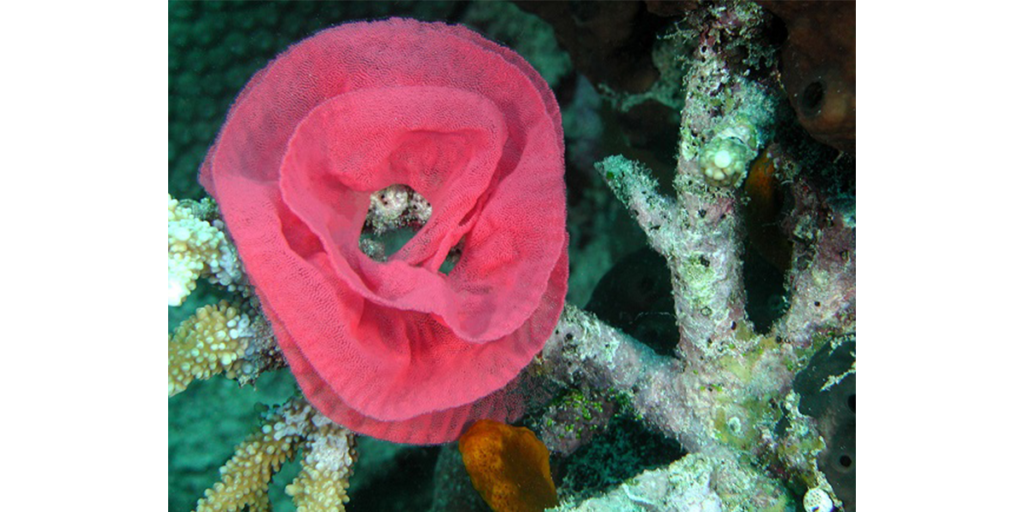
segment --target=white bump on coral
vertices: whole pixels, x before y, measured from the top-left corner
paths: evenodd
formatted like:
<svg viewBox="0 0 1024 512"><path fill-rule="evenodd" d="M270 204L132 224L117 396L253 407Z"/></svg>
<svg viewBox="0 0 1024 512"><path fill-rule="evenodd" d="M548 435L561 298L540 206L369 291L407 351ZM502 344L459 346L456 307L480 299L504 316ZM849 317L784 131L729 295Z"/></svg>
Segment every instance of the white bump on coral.
<svg viewBox="0 0 1024 512"><path fill-rule="evenodd" d="M745 177L750 162L755 158L759 144L757 131L746 116L738 115L725 120L710 140L701 148L698 160L699 167L709 183L721 186L739 185Z"/></svg>
<svg viewBox="0 0 1024 512"><path fill-rule="evenodd" d="M699 162L705 176L711 184L722 185L734 185L739 183L746 174L746 167L755 155L754 151L741 140L724 133L710 141L704 149L700 157Z"/></svg>
<svg viewBox="0 0 1024 512"><path fill-rule="evenodd" d="M731 155L728 151L720 150L714 157L714 162L717 167L722 168L727 168L731 164L733 159Z"/></svg>
<svg viewBox="0 0 1024 512"><path fill-rule="evenodd" d="M831 512L833 509L833 504L831 499L827 493L819 487L812 488L805 494L803 502L805 510L808 512Z"/></svg>

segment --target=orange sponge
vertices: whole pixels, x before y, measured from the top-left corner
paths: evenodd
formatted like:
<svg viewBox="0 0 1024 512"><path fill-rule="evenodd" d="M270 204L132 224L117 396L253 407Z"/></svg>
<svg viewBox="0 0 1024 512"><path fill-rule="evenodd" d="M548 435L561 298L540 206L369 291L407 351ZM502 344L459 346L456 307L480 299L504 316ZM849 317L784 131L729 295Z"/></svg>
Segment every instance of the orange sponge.
<svg viewBox="0 0 1024 512"><path fill-rule="evenodd" d="M473 485L492 509L497 512L539 512L558 503L556 490L550 473L549 452L542 442L527 428L511 426L491 420L480 420L473 424L459 439L459 449Z"/></svg>
<svg viewBox="0 0 1024 512"><path fill-rule="evenodd" d="M756 251L783 273L788 271L792 257L792 243L779 227L783 209L783 195L779 185L774 158L769 147L751 164L744 186L748 201L747 206L744 210L750 242Z"/></svg>

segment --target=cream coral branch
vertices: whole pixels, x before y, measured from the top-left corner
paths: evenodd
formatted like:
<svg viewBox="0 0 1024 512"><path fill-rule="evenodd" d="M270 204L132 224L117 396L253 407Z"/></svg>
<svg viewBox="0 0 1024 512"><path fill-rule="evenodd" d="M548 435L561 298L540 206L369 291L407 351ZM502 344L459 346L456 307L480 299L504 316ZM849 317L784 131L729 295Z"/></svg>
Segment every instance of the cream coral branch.
<svg viewBox="0 0 1024 512"><path fill-rule="evenodd" d="M298 512L330 512L344 509L344 505L349 501L347 490L353 466L357 456L355 449L355 438L352 432L332 422L318 412L312 419L313 429L307 438L304 448L305 453L300 472L292 483L284 489L288 495L292 496Z"/></svg>
<svg viewBox="0 0 1024 512"><path fill-rule="evenodd" d="M259 429L237 446L233 457L220 469L222 480L206 491L203 498L197 503L197 512L254 510L269 511L270 507L267 493L271 479L286 461L292 459L301 447L305 454L299 475L285 491L293 497L298 511L306 512L327 511L343 511L348 498L346 491L356 457L355 436L352 432L334 423L319 413L301 397L297 396L273 410Z"/></svg>
<svg viewBox="0 0 1024 512"><path fill-rule="evenodd" d="M195 379L208 379L213 375L226 372L230 378L241 368L243 357L255 332L252 327L253 321L251 317L241 312L241 305L222 301L217 304L202 307L191 317L183 322L169 338L168 345L168 360L169 396L173 396L182 391Z"/></svg>
<svg viewBox="0 0 1024 512"><path fill-rule="evenodd" d="M199 202L187 200L179 201L168 195L168 306L179 306L195 288L197 280L201 277L208 277L214 282L231 290L245 281L237 251L225 233L223 222L217 218L215 205L209 197Z"/></svg>

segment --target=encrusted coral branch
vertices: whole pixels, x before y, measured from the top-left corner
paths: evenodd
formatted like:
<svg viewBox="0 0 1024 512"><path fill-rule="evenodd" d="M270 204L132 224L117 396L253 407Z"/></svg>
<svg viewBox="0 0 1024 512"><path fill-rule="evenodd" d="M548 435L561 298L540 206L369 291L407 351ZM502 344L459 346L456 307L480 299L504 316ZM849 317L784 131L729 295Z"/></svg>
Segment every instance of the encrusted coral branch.
<svg viewBox="0 0 1024 512"><path fill-rule="evenodd" d="M852 330L855 320L856 298L856 265L855 234L847 219L826 202L819 191L804 179L797 178L792 187L795 206L785 221L784 226L796 242L794 262L798 271L790 273L787 286L792 291L788 311L778 324L777 334L795 343L806 346L814 333L828 331L847 332Z"/></svg>
<svg viewBox="0 0 1024 512"><path fill-rule="evenodd" d="M620 156L612 156L598 163L597 168L616 194L627 206L647 235L651 246L668 260L674 292L676 320L681 334L680 350L687 355L690 364L699 364L722 353L727 343L735 344L732 334L745 319L740 260L736 257L740 252L734 198L712 189L692 176L682 176L675 181L680 196L674 201L659 195L647 169Z"/></svg>
<svg viewBox="0 0 1024 512"><path fill-rule="evenodd" d="M783 224L784 233L796 242L792 270L788 275L790 309L767 335L756 334L746 315L746 300L742 277L742 224L733 187L743 182L747 167L770 137L778 99L763 86L730 69L728 39L748 25L722 15L728 11L717 4L708 7L703 31L694 35L700 41L684 81L688 96L682 114L681 140L674 199L660 195L650 172L639 163L614 155L597 164L597 170L644 231L652 248L666 258L671 275L681 359L663 357L586 313L568 307L545 350L544 365L558 381L571 388L611 389L623 393L636 414L651 426L678 440L688 451L707 454L742 468L755 484L747 495L771 501L779 489L739 459L752 453L764 464L777 461L819 493L831 492L812 455L794 458L792 454L817 440L812 420L803 421L801 433L776 434L774 428L785 413L792 417L796 407L787 407L794 377L817 347L854 330L855 260L853 232L812 185L798 178L792 185L796 205ZM762 15L755 10L734 13L757 21Z"/></svg>
<svg viewBox="0 0 1024 512"><path fill-rule="evenodd" d="M775 495L758 496L745 486L741 478L736 478L736 472L741 473L745 470L735 461L700 453L689 455L665 467L646 471L601 495L576 503L571 502L563 504L557 510L562 512L577 511L676 510L702 512L734 510L733 503L739 495L751 506L766 510L780 499L777 490Z"/></svg>
<svg viewBox="0 0 1024 512"><path fill-rule="evenodd" d="M546 344L543 353L543 365L549 376L557 382L569 388L580 388L583 384L599 389L613 389L626 393L635 413L669 436L678 438L687 447L706 446L714 442L711 432L704 427L694 412L685 407L684 389L678 387L675 377L687 378L679 360L655 354L653 350L601 321L592 314L567 305L553 335Z"/></svg>
<svg viewBox="0 0 1024 512"><path fill-rule="evenodd" d="M812 185L798 179L794 184L797 205L787 220L788 232L798 242L793 270L789 274L791 308L766 336L755 333L746 318L740 267L743 261L739 235L739 222L732 210L735 200L711 188L695 173L681 174L676 181L678 197L674 201L658 195L646 168L620 157L610 157L597 167L643 228L653 248L665 256L671 269L682 360L661 355L588 314L568 306L545 349L542 366L555 381L569 388L611 389L624 394L633 411L652 427L677 440L689 451L708 455L742 469L751 486L745 497L779 505L779 486L741 459L752 455L762 464L782 463L787 473L803 479L819 501L822 493L838 504L808 447L821 445L812 419L798 415L791 390L795 374L806 365L812 353L830 341L837 344L854 329L855 265L852 231ZM780 434L774 428L785 414L801 428Z"/></svg>

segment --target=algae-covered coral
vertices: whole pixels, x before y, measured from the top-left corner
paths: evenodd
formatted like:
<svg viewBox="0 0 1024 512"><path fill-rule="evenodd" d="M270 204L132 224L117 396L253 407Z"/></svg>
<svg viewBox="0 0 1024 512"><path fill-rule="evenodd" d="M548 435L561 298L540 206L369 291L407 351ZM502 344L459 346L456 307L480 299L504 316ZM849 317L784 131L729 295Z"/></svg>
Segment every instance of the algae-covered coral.
<svg viewBox="0 0 1024 512"><path fill-rule="evenodd" d="M638 4L629 16L605 14L580 2L566 4L570 17L552 27L509 3L436 3L415 17L465 23L477 31L533 41L530 59L554 89L565 118L571 274L568 306L540 356L522 374L524 420L552 450L551 468L563 510L797 510L856 510L851 487L854 358L824 357L853 353L856 321L852 157L816 143L805 134L787 104L777 70L784 23L752 2L683 2L666 10ZM383 449L369 441L359 469L354 454L355 438L296 398L263 414L264 427L239 423L240 432L227 446L220 488L215 474L204 485L212 489L200 508L219 502L256 507L322 499L357 510L415 508L484 510L453 447ZM169 203L171 213L186 205L195 222L174 225L174 240L198 242L173 245L169 217L169 255L193 269L174 291L180 299L197 290L181 309L202 309L169 338L171 388L178 391L190 385L188 374L205 379L219 369L229 378L261 384L260 375L283 364L260 308L242 276L219 280L217 262L230 260L230 233L220 231L213 204ZM600 277L642 244L651 247L667 270L668 314L673 318L675 342L655 351L636 326L651 321L641 305L624 306L632 335L587 311L586 302ZM625 20L658 29L658 38L644 43L653 65L643 64L650 89L637 93L635 82L620 90L588 69L566 69L567 56L553 45L579 36L569 24L600 33ZM762 185L782 199L772 219L758 219L789 245L788 260L774 267L784 285L767 293L775 302L766 320L750 320L764 290L748 276L758 257L749 197L743 188L750 163L768 153L775 172ZM172 14L191 21L218 19L217 26L267 29L281 24L298 33L289 41L253 47L266 58L306 35L287 8L260 7L258 16L237 5L172 5ZM676 444L678 460L654 467L626 462L642 436L621 436L618 459L596 459L586 448L619 435L625 418L648 437ZM633 477L589 480L584 488L562 471L618 462ZM212 144L212 132L175 141L172 156L174 176L193 180L198 157L183 165L183 146ZM312 18L323 26L358 16L333 5ZM171 399L172 408L205 407L187 391ZM636 125L629 118L659 108L675 114ZM171 180L177 197L198 197L196 190ZM190 496L172 498L172 509L202 498L201 488ZM252 479L243 492L235 476L247 466ZM373 491L386 483L395 486L386 498ZM666 128L674 142L667 147L657 141ZM286 369L265 377L289 381ZM543 28L546 39L530 39L531 32ZM514 30L487 12L500 12ZM222 92L230 97L242 83L236 83ZM177 116L172 122L181 130L187 120ZM364 466L375 459L385 471ZM261 429L246 439L245 427ZM172 469L172 491L180 478ZM615 308L615 296L601 307ZM595 55L615 55L614 47ZM226 113L226 100L214 116ZM414 14L409 10L377 14Z"/></svg>

